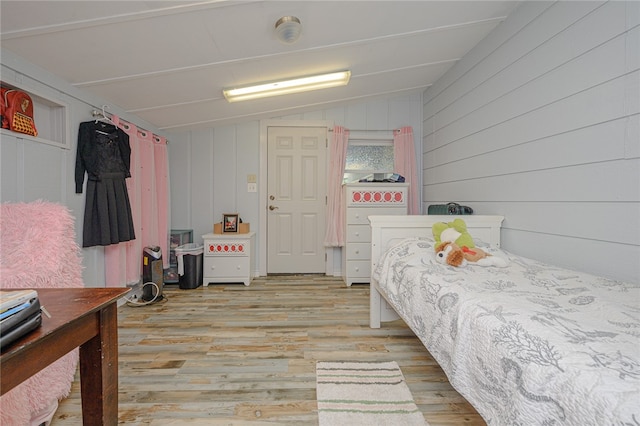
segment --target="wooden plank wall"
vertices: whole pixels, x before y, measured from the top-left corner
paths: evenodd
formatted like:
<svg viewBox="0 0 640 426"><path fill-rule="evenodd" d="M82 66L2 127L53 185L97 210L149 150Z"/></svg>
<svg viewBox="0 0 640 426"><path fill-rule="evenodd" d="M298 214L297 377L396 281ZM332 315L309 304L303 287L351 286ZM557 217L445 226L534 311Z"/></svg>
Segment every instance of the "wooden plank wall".
<svg viewBox="0 0 640 426"><path fill-rule="evenodd" d="M260 153L261 133L260 121L256 120L238 124L171 134L169 147L172 218L172 228L194 229L194 238L201 243L201 235L212 231L213 222L221 220L223 213L238 212L245 222L251 223L251 230L257 233L257 264L260 265L260 240L265 233L259 227L260 212L259 193L247 193L247 175L254 174L260 179L260 170L267 165L261 163ZM422 120L422 94L417 92L409 94L346 105L333 108L274 118L284 123L301 122L326 122L360 130L386 130L408 125L413 127L417 149L419 155ZM340 275L340 253L337 249L333 256L334 275Z"/></svg>
<svg viewBox="0 0 640 426"><path fill-rule="evenodd" d="M523 255L598 274L637 282L640 278L640 107L640 2L523 2L515 12L425 93L423 114L423 208L434 202L455 201L472 206L478 214L504 214L503 247Z"/></svg>

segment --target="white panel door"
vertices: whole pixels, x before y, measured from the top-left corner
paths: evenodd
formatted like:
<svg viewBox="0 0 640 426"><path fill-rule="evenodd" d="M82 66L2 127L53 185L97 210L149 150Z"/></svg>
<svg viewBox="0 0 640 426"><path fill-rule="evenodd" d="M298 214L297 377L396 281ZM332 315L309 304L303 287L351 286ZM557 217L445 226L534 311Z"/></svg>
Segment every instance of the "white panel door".
<svg viewBox="0 0 640 426"><path fill-rule="evenodd" d="M269 127L267 134L268 145L267 196L267 273L325 273L325 249L323 244L325 229L326 199L326 127Z"/></svg>

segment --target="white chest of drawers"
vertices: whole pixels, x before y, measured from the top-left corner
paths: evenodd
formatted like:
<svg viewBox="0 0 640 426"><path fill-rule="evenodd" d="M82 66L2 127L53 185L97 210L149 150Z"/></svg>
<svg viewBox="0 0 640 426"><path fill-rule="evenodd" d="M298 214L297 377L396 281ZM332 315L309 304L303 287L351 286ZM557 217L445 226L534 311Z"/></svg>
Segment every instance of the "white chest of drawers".
<svg viewBox="0 0 640 426"><path fill-rule="evenodd" d="M223 283L242 282L245 286L249 285L254 276L255 248L255 233L252 232L244 234L215 234L211 233L203 235L204 245L203 274L203 283L205 287L210 283Z"/></svg>
<svg viewBox="0 0 640 426"><path fill-rule="evenodd" d="M342 250L342 275L346 285L350 286L354 283L369 283L371 271L371 229L368 219L368 215L407 215L407 206L408 184L402 183L359 183L344 185L346 209L345 220L345 246Z"/></svg>

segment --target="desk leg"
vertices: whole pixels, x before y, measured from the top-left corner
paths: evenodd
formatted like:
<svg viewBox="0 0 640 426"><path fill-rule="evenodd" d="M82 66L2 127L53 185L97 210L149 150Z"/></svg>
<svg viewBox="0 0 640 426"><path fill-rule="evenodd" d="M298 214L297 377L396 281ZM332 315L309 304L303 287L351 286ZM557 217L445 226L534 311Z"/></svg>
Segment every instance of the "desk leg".
<svg viewBox="0 0 640 426"><path fill-rule="evenodd" d="M98 334L80 347L80 372L83 424L88 426L103 425L109 426L118 424L118 352L117 329L117 306L114 302L95 313L98 327Z"/></svg>

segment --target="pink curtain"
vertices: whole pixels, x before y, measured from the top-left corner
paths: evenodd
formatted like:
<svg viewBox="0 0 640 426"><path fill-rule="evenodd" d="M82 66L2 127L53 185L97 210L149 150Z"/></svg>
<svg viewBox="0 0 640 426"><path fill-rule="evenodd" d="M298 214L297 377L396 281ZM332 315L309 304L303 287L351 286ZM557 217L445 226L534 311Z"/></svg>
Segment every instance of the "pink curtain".
<svg viewBox="0 0 640 426"><path fill-rule="evenodd" d="M420 210L418 206L418 189L420 185L417 178L417 171L413 133L412 128L407 126L395 131L394 132L394 171L405 177L407 183L410 183L408 198L408 213L411 215L420 214Z"/></svg>
<svg viewBox="0 0 640 426"><path fill-rule="evenodd" d="M330 167L328 179L328 204L326 222L325 246L332 247L340 247L344 246L345 235L344 224L345 205L342 185L346 160L346 155L349 137L349 131L343 127L339 126L334 126L332 142L330 152Z"/></svg>
<svg viewBox="0 0 640 426"><path fill-rule="evenodd" d="M168 168L166 140L145 130L139 129L134 125L120 120L116 115L111 118L129 136L131 149L131 177L126 180L134 224L136 239L131 241L105 247L105 270L107 287L122 287L128 284L139 282L142 274L142 260L143 248L147 246L159 246L162 251L164 268L168 267L168 217L169 201Z"/></svg>

